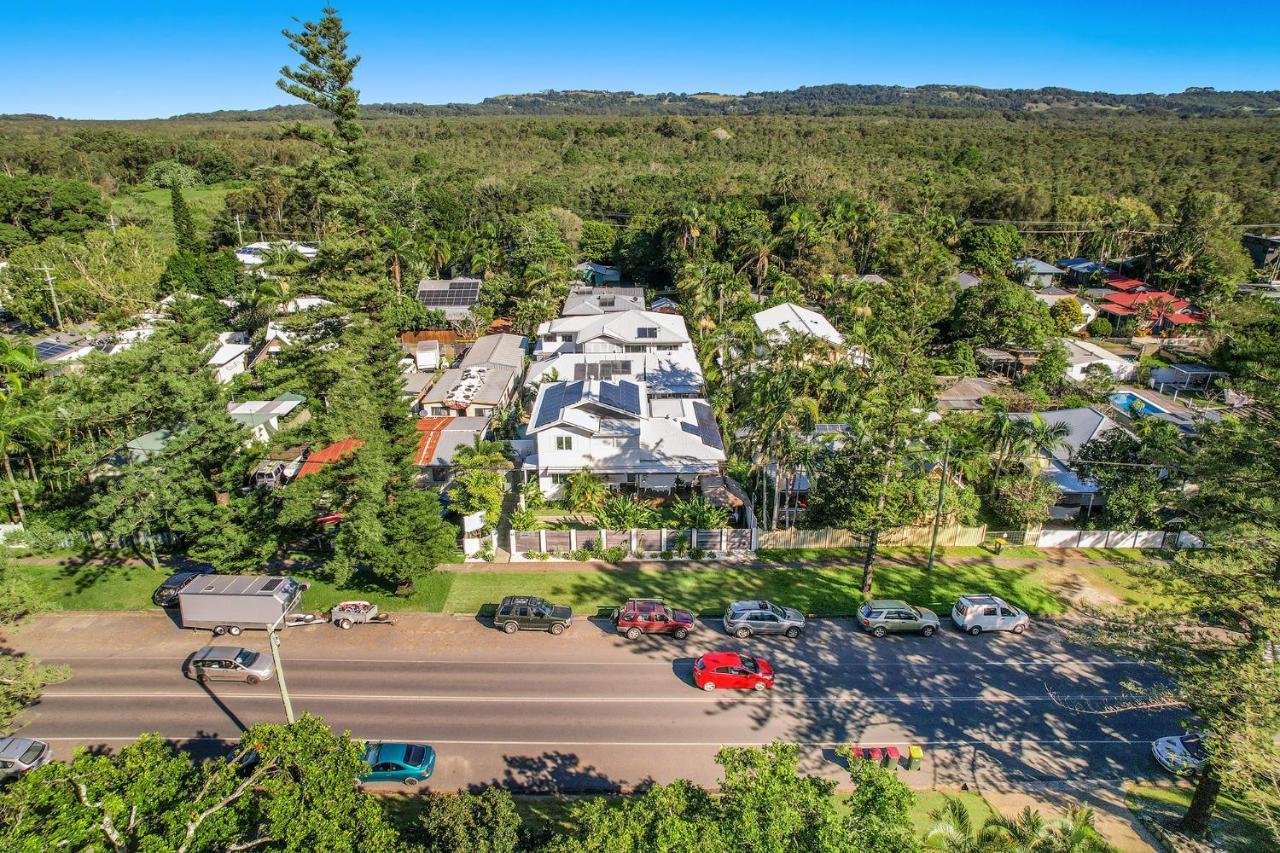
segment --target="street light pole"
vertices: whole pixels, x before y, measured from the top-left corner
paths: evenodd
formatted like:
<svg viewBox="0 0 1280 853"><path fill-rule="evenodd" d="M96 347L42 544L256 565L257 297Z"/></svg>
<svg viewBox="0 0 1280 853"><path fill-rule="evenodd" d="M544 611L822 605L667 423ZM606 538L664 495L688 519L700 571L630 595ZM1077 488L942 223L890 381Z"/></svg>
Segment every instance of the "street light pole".
<svg viewBox="0 0 1280 853"><path fill-rule="evenodd" d="M941 514L943 506L948 475L950 441L947 439L944 444L944 454L933 527L927 567L926 571L931 572L934 566L935 557Z"/></svg>
<svg viewBox="0 0 1280 853"><path fill-rule="evenodd" d="M279 651L280 641L277 629L284 618L283 614L277 621L268 627L267 631L280 692L284 706L287 722L291 723L296 722L286 682L282 659Z"/></svg>

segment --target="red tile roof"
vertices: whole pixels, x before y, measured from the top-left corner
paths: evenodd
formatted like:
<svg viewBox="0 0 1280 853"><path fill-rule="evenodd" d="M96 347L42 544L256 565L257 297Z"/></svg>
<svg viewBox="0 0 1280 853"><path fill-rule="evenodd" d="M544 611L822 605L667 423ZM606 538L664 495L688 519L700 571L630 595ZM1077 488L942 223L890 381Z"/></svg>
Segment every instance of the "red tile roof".
<svg viewBox="0 0 1280 853"><path fill-rule="evenodd" d="M430 465L435 454L435 450L441 435L454 418L446 417L431 417L418 420L417 429L421 433L415 458L415 465L422 466Z"/></svg>
<svg viewBox="0 0 1280 853"><path fill-rule="evenodd" d="M1154 302L1159 303L1162 310L1173 312L1181 312L1192 305L1189 301L1180 299L1172 294L1162 291L1149 291L1141 293L1121 293L1109 294L1103 297L1103 302L1127 307Z"/></svg>
<svg viewBox="0 0 1280 853"><path fill-rule="evenodd" d="M296 480L318 472L327 464L335 463L352 454L366 443L361 439L349 437L319 450L311 454L304 463L298 474Z"/></svg>
<svg viewBox="0 0 1280 853"><path fill-rule="evenodd" d="M1106 286L1113 289L1126 292L1137 290L1147 287L1145 282L1116 274L1107 277Z"/></svg>
<svg viewBox="0 0 1280 853"><path fill-rule="evenodd" d="M1204 319L1201 315L1188 313L1165 313L1159 318L1164 322L1176 325L1191 324L1203 323Z"/></svg>

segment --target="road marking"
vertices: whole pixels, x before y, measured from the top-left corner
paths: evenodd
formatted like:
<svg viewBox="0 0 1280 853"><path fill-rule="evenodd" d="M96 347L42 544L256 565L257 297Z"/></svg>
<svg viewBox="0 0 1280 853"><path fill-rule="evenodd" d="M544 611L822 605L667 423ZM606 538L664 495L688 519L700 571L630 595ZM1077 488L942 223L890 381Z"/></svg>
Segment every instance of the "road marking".
<svg viewBox="0 0 1280 853"><path fill-rule="evenodd" d="M1051 739L985 739L920 741L904 735L898 738L886 738L864 741L786 741L797 746L819 748L837 748L842 746L867 747L907 743L930 747L999 746L1083 745L1093 746L1115 744L1123 745L1150 744L1152 739L1139 737L1130 738L1088 739L1063 738ZM424 742L449 745L541 746L550 747L585 746L628 747L674 747L762 746L776 741L712 741L690 742L628 741L523 741L501 740L445 740L415 736L390 735L376 738L370 737L355 739L403 742ZM111 736L43 737L37 739L48 742L131 742L140 736ZM169 740L184 741L239 742L240 737L161 735Z"/></svg>
<svg viewBox="0 0 1280 853"><path fill-rule="evenodd" d="M301 657L291 655L285 659L292 663L347 663L395 665L409 664L420 665L441 665L547 667L587 667L591 666L606 667L637 666L670 667L674 661L567 661L526 660L440 659L417 659ZM1048 666L1151 667L1147 662L1123 660L1118 661L1038 658L1034 659L987 661L937 661L933 660L835 663L831 665L850 670L918 666L934 668L974 668ZM176 655L191 653L178 650L172 656L141 656L131 655L115 658L98 655L39 655L45 662L65 662L81 660L94 660L102 663L144 661L176 662ZM774 656L777 660L786 662L788 658ZM690 654L683 657L691 662L694 656Z"/></svg>
<svg viewBox="0 0 1280 853"><path fill-rule="evenodd" d="M697 695L674 697L640 696L587 697L426 695L405 694L399 695L318 693L314 694L291 692L291 699L298 700L393 702L448 702L572 704L600 703L621 704L714 703L726 698L751 699L773 699L767 692L718 690L710 692L699 691ZM1003 704L1025 702L1103 701L1120 699L1128 694L993 696L880 697L840 696L810 697L782 693L773 695L784 702L796 704L854 703L871 705L884 704L980 703ZM45 691L41 698L97 699L114 698L149 699L188 699L205 700L209 698L205 692L91 692ZM218 695L224 699L278 702L280 698L274 694L233 692Z"/></svg>

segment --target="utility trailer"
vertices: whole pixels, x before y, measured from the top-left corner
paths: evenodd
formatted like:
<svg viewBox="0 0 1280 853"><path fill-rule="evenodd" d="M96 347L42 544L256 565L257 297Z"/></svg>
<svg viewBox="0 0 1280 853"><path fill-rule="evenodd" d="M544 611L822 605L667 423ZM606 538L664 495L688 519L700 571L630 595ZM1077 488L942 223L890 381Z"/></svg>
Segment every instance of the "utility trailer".
<svg viewBox="0 0 1280 853"><path fill-rule="evenodd" d="M178 594L181 623L184 628L209 629L216 635L228 634L239 635L245 629L264 630L272 626L282 627L295 621L299 615L294 613L298 608L305 585L290 577L234 575L200 575L189 582Z"/></svg>

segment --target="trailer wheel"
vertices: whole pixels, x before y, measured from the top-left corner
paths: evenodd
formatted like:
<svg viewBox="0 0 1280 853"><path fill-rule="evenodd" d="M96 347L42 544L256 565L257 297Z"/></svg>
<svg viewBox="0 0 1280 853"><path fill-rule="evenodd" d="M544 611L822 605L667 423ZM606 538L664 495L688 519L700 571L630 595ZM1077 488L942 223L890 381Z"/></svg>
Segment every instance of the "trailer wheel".
<svg viewBox="0 0 1280 853"><path fill-rule="evenodd" d="M226 626L217 626L213 628L212 632L214 636L221 636L225 634L227 630Z"/></svg>
<svg viewBox="0 0 1280 853"><path fill-rule="evenodd" d="M238 626L230 626L228 629L228 633L232 636L239 636L243 630Z"/></svg>
<svg viewBox="0 0 1280 853"><path fill-rule="evenodd" d="M337 623L338 627L343 630L349 630L352 626L352 621L348 618L341 618Z"/></svg>

